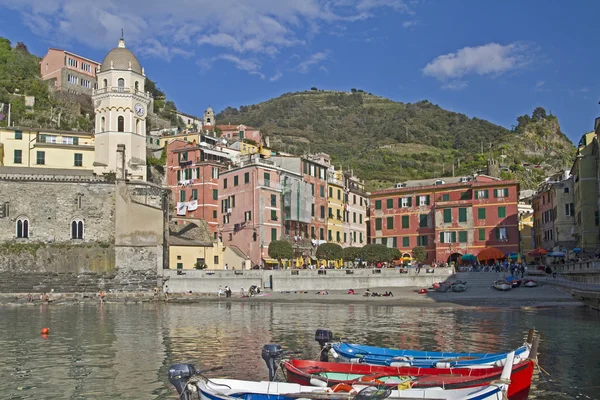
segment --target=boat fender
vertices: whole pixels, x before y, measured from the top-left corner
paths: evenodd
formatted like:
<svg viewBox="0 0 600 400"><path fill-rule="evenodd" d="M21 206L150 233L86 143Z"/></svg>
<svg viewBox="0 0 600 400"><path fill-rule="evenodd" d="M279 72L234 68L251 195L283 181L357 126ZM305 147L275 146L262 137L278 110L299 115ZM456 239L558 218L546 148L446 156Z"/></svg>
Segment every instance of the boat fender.
<svg viewBox="0 0 600 400"><path fill-rule="evenodd" d="M396 357L393 357L393 360L398 361L412 361L413 359L413 357L409 356L400 356Z"/></svg>
<svg viewBox="0 0 600 400"><path fill-rule="evenodd" d="M321 379L315 378L314 377L310 379L310 385L318 387L327 387L327 382Z"/></svg>
<svg viewBox="0 0 600 400"><path fill-rule="evenodd" d="M421 289L420 289L418 293L420 294L424 294L428 293L427 289L423 288Z"/></svg>
<svg viewBox="0 0 600 400"><path fill-rule="evenodd" d="M332 357L336 359L339 358L339 355L332 347L329 351L329 353Z"/></svg>
<svg viewBox="0 0 600 400"><path fill-rule="evenodd" d="M334 385L331 389L333 393L344 392L346 392L352 394L356 394L357 392L352 386L347 384L341 383Z"/></svg>
<svg viewBox="0 0 600 400"><path fill-rule="evenodd" d="M392 367L410 367L411 365L411 363L406 361L401 361L403 362L391 362L389 365Z"/></svg>
<svg viewBox="0 0 600 400"><path fill-rule="evenodd" d="M452 363L448 362L437 362L434 364L436 368L451 368L453 367Z"/></svg>
<svg viewBox="0 0 600 400"><path fill-rule="evenodd" d="M350 361L350 363L355 364L361 363L361 359L359 358L352 358L348 361Z"/></svg>
<svg viewBox="0 0 600 400"><path fill-rule="evenodd" d="M378 385L382 385L385 383L371 375L364 375L359 379L357 383L359 384Z"/></svg>
<svg viewBox="0 0 600 400"><path fill-rule="evenodd" d="M503 367L505 365L505 361L507 360L503 359L500 359L502 360L498 360L493 364L497 367Z"/></svg>

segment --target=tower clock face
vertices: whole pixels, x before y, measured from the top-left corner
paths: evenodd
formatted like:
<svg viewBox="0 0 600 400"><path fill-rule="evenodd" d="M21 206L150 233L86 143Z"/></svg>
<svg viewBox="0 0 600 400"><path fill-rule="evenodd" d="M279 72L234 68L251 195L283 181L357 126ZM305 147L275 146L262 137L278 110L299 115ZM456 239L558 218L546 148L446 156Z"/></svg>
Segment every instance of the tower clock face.
<svg viewBox="0 0 600 400"><path fill-rule="evenodd" d="M139 103L138 102L135 106L135 111L138 116L143 116L145 111L144 106Z"/></svg>

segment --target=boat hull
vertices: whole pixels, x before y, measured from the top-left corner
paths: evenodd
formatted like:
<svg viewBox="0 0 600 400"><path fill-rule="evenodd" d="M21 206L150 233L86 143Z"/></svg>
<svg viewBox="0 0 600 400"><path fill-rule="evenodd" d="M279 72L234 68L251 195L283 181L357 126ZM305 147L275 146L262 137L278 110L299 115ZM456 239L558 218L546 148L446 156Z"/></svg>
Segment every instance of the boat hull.
<svg viewBox="0 0 600 400"><path fill-rule="evenodd" d="M439 386L449 389L456 389L484 385L501 378L502 367L480 368L429 368L380 366L365 364L336 363L307 360L289 360L282 363L288 382L304 385L311 385L311 379L325 378L327 386L333 386L337 384L361 384L382 385L392 387L398 386L398 380L386 380L382 377L418 377L411 383L413 388L423 388ZM528 398L534 367L534 361L528 360L514 365L511 374L511 383L508 389L508 399L513 400L524 400ZM424 376L424 379L417 379Z"/></svg>
<svg viewBox="0 0 600 400"><path fill-rule="evenodd" d="M208 380L202 380L196 383L201 400L295 400L300 398L304 399L335 400L349 399L348 393L341 392L333 393L325 388L277 382L259 382L228 379L212 379ZM390 396L385 399L411 399L462 400L503 400L506 384L498 384L487 386L450 390L439 388L392 390ZM367 386L355 386L355 390L360 390Z"/></svg>

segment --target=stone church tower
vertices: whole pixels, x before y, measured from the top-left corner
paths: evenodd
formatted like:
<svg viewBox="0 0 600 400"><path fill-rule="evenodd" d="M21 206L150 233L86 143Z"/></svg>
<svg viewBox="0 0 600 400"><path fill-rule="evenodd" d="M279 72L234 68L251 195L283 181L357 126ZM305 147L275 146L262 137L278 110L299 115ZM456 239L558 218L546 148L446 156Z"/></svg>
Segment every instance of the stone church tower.
<svg viewBox="0 0 600 400"><path fill-rule="evenodd" d="M204 116L203 121L204 125L216 126L215 118L213 109L209 106L204 113Z"/></svg>
<svg viewBox="0 0 600 400"><path fill-rule="evenodd" d="M146 180L146 119L151 98L149 93L145 93L145 73L139 62L133 53L125 47L125 41L121 37L117 47L111 50L106 56L97 74L98 89L94 90L92 98L95 110L95 151L94 172L99 175L119 171L117 178L123 177L136 180ZM121 150L117 158L117 148ZM123 145L125 154L123 158Z"/></svg>

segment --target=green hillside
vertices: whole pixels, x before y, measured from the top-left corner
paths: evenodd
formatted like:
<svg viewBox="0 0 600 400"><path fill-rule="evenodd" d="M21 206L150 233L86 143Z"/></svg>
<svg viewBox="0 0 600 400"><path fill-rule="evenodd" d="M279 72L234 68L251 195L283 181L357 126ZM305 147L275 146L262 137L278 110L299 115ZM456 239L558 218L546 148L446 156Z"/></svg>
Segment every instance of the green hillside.
<svg viewBox="0 0 600 400"><path fill-rule="evenodd" d="M297 154L328 152L336 166L354 170L358 176L368 181L369 189L388 187L402 180L451 176L453 164L456 175L470 174L485 169L486 160L491 156L503 161L502 177L520 179L524 188L537 186L545 175L570 164L574 151L573 145L561 131L556 118L536 109L537 114L520 118L517 128L512 131L484 120L445 110L425 100L414 104L397 102L353 89L352 93L313 90L286 94L259 104L226 109L216 116L218 123L242 123L259 128L270 138L271 147L276 150Z"/></svg>

